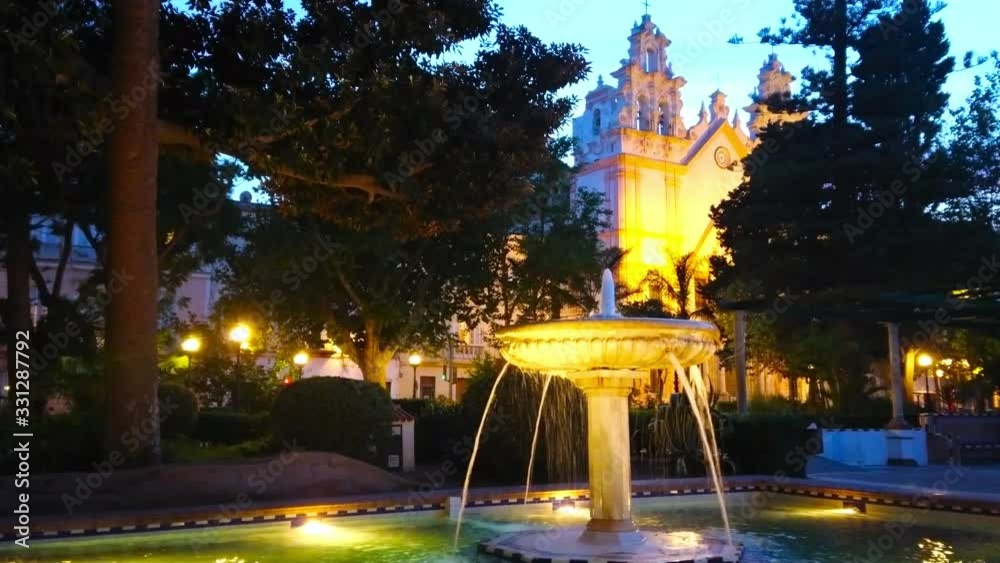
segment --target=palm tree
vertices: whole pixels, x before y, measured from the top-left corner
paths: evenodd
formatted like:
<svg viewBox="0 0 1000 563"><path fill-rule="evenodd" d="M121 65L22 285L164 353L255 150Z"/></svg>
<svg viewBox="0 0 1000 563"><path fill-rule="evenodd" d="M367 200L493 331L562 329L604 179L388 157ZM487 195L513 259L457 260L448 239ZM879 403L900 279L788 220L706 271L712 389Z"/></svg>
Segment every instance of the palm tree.
<svg viewBox="0 0 1000 563"><path fill-rule="evenodd" d="M130 110L118 124L111 137L108 154L110 186L108 201L109 237L107 275L110 298L107 309L107 375L109 415L105 438L106 452L117 451L123 454L128 465L144 465L159 462L159 414L157 408L157 319L158 281L156 218L158 147L157 83L159 70L158 49L159 0L120 0L113 3L112 93L114 99L130 101Z"/></svg>
<svg viewBox="0 0 1000 563"><path fill-rule="evenodd" d="M655 285L665 292L668 299L663 304L668 316L681 319L704 319L709 320L714 316L711 308L707 306L698 307L696 298L700 293L699 274L704 270L707 263L706 259L694 252L679 254L668 252L672 266L664 273L652 270L647 275L643 282L644 285Z"/></svg>

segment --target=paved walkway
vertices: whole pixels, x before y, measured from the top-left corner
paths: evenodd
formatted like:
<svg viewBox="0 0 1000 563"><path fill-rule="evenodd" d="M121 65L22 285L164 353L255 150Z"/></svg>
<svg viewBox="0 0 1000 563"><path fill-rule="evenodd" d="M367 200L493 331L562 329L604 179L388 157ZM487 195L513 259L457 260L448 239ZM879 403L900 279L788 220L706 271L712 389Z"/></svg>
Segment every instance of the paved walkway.
<svg viewBox="0 0 1000 563"><path fill-rule="evenodd" d="M857 467L844 465L819 457L812 460L808 468L809 481L818 481L843 485L879 485L915 489L940 489L957 492L977 493L1000 496L1000 465L975 465L962 467L943 465L934 465L923 467Z"/></svg>

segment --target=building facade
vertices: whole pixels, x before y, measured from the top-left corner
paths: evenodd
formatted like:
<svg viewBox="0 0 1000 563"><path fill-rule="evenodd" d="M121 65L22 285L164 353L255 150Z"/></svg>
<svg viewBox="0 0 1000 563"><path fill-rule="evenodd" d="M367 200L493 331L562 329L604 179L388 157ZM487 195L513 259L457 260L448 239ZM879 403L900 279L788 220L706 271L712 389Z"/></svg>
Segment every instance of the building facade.
<svg viewBox="0 0 1000 563"><path fill-rule="evenodd" d="M668 56L670 41L646 14L628 36L628 57L622 60L622 66L611 74L616 84L607 84L599 77L597 87L587 95L584 113L573 120L573 133L578 142L576 163L582 167L576 178L576 189L602 193L611 213L611 228L602 235L606 244L627 251L619 271L619 283L643 291L646 297L658 297L656 288L647 287L651 272L670 279L671 259L690 252L705 258L721 251L710 213L712 207L722 201L743 179L742 159L747 156L761 130L774 121L805 117L771 113L764 102L775 96L789 96L792 77L773 54L758 74L760 85L751 96L753 102L748 108L750 128L745 130L739 114L729 107L726 94L717 91L711 95L708 106L703 102L697 123L688 126L682 117L684 78L675 73Z"/></svg>

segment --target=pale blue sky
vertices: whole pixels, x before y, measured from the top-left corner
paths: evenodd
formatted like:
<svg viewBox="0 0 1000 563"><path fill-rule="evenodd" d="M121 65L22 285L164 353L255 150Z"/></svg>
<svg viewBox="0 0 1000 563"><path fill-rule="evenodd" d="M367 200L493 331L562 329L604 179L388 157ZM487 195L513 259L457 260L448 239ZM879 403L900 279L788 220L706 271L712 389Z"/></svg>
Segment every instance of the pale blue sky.
<svg viewBox="0 0 1000 563"><path fill-rule="evenodd" d="M728 105L733 109L746 107L750 102L748 97L757 83L756 75L771 50L770 46L757 44L731 45L727 42L735 33L749 42L757 41L757 32L763 27L779 25L780 20L793 12L793 0L650 0L649 12L653 21L672 42L667 52L676 73L686 78L689 84L683 90L685 122L692 126L700 106L717 87L729 96ZM613 83L610 76L627 54L627 38L634 23L641 18L644 8L641 0L500 0L505 24L525 26L542 39L549 42L577 42L587 48L592 72L585 82L569 89L581 102L586 93L595 87L598 74ZM950 0L938 16L944 22L954 55L960 65L964 53L970 50L983 55L1000 46L996 26L1000 19L1000 2L993 0ZM779 46L774 49L788 70L798 77L805 66L823 66L822 54L799 46ZM985 67L954 73L947 86L953 105L963 103L971 89L973 77ZM745 111L741 116L746 123Z"/></svg>
<svg viewBox="0 0 1000 563"><path fill-rule="evenodd" d="M781 19L793 14L793 0L649 0L652 20L673 43L668 49L668 58L677 74L689 82L682 92L684 104L683 116L688 127L694 125L700 105L718 88L728 95L728 104L733 110L740 109L743 122L748 120L742 108L750 104L749 95L756 86L759 69L772 51L772 46L756 44L758 31L764 27L780 25ZM585 95L596 86L598 75L614 85L610 73L620 68L620 61L627 56L629 33L645 11L642 0L497 0L503 11L502 21L509 25L523 25L545 42L577 42L586 48L592 71L586 79L565 92L578 98L577 116L581 112ZM996 26L1000 19L1000 0L950 0L937 17L944 22L958 69L967 50L983 56L1000 46ZM798 77L805 66L824 67L823 53L800 46L779 46L773 48L788 70ZM946 88L952 95L951 106L963 105L976 75L986 71L987 66L952 73ZM460 59L472 56L478 46L473 42L454 55ZM728 40L735 35L743 37L747 44L731 45ZM286 0L286 5L297 7L301 0ZM568 123L562 133L570 134Z"/></svg>

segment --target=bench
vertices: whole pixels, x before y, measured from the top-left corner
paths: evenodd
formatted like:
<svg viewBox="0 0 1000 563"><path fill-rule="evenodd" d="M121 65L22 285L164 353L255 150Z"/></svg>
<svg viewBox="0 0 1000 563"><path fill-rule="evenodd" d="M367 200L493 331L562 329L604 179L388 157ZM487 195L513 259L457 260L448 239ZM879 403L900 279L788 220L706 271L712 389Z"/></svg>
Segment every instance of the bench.
<svg viewBox="0 0 1000 563"><path fill-rule="evenodd" d="M920 418L928 433L928 451L931 463L945 463L952 461L958 464L981 461L1000 461L1000 415L923 414Z"/></svg>

